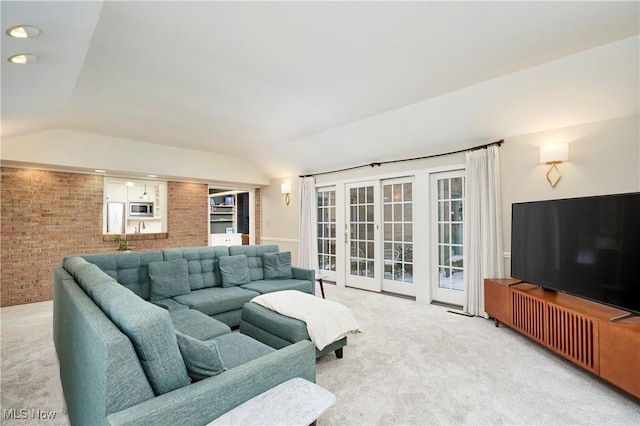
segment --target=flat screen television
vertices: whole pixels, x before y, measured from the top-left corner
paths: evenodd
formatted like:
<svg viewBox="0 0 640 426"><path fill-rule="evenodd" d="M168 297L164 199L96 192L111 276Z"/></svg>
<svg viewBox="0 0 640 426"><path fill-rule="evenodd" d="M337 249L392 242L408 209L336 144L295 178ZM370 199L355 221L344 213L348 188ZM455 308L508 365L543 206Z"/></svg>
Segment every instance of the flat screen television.
<svg viewBox="0 0 640 426"><path fill-rule="evenodd" d="M548 289L567 293L612 306L640 316L640 193L633 193L520 203L512 204L511 263L511 277Z"/></svg>

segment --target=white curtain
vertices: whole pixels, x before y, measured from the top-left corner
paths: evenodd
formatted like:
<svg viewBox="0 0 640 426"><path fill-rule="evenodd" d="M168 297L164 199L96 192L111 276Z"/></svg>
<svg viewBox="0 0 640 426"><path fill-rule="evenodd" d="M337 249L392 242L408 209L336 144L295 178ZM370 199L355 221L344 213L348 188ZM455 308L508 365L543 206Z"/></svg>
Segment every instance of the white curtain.
<svg viewBox="0 0 640 426"><path fill-rule="evenodd" d="M300 216L298 256L298 262L300 267L318 271L317 238L317 205L315 177L300 177L299 182Z"/></svg>
<svg viewBox="0 0 640 426"><path fill-rule="evenodd" d="M466 221L464 233L465 248L466 252L465 261L465 287L467 291L467 295L464 308L466 312L478 316L486 316L484 309L484 278L504 278L504 272L501 204L499 150L498 145L493 145L487 148L466 152Z"/></svg>

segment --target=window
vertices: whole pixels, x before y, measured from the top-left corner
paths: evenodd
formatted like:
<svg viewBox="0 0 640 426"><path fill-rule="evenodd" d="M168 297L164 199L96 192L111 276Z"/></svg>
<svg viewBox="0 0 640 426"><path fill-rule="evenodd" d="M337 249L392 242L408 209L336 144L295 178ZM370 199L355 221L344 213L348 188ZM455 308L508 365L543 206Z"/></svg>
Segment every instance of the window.
<svg viewBox="0 0 640 426"><path fill-rule="evenodd" d="M166 182L134 180L128 180L113 178L106 178L104 186L105 201L103 211L103 234L150 234L167 232L167 186Z"/></svg>

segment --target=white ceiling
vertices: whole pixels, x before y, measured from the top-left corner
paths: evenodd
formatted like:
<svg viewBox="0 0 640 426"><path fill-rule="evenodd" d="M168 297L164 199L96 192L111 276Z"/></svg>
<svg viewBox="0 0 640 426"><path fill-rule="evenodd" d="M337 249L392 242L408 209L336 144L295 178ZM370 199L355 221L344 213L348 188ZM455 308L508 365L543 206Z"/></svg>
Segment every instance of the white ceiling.
<svg viewBox="0 0 640 426"><path fill-rule="evenodd" d="M607 88L582 87L599 95L600 105L615 106L602 113L563 103L566 120L551 122L536 114L505 122L500 105L516 105L545 90L545 66L552 68L566 57L640 34L639 2L185 2L125 1L56 2L2 1L2 138L59 128L223 154L243 156L273 177L319 171L393 158L401 154L425 154L496 140L506 136L544 130L554 125L569 125L638 112L638 95L625 87L609 90L614 81L602 79ZM35 24L43 30L41 36L32 40L11 40L3 31L15 24ZM19 67L3 58L20 51L35 53L41 58L35 64ZM352 129L356 122L378 135L375 139ZM480 96L484 97L475 114L464 109ZM628 62L632 80L637 78L637 56ZM538 87L522 77L535 72ZM459 109L468 122L450 119ZM410 117L432 125L412 127ZM400 110L404 115L401 121L389 119ZM398 138L412 142L398 149ZM402 122L403 134L392 128ZM588 67L607 66L597 60ZM441 117L444 104L449 118ZM628 46L619 55L629 56ZM470 124L482 115L482 123ZM345 152L338 159L335 149Z"/></svg>

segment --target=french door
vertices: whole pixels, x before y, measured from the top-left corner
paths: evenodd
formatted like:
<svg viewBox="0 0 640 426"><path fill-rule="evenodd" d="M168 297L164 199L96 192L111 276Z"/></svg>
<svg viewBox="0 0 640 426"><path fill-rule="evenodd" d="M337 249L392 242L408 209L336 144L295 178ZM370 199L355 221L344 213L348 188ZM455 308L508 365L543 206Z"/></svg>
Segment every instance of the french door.
<svg viewBox="0 0 640 426"><path fill-rule="evenodd" d="M438 237L433 239L433 252L432 265L436 265L432 272L432 297L434 301L463 306L465 294L464 281L464 258L463 223L465 210L464 201L464 184L465 174L463 170L440 173L432 175L431 180L432 208L432 235Z"/></svg>
<svg viewBox="0 0 640 426"><path fill-rule="evenodd" d="M318 224L318 254L321 273L341 285L378 292L382 291L414 297L419 301L428 302L433 300L456 305L464 305L464 243L463 239L464 215L464 169L444 172L427 171L400 177L383 177L360 182L349 182L317 188Z"/></svg>
<svg viewBox="0 0 640 426"><path fill-rule="evenodd" d="M413 258L413 186L412 178L400 178L346 184L345 241L346 249L346 286L375 291L386 291L415 297Z"/></svg>
<svg viewBox="0 0 640 426"><path fill-rule="evenodd" d="M317 188L317 215L318 225L317 229L318 247L318 263L320 271L320 276L334 282L336 281L337 252L336 235L336 222L337 218L336 213L336 191L335 187Z"/></svg>
<svg viewBox="0 0 640 426"><path fill-rule="evenodd" d="M410 296L416 296L414 280L414 266L413 222L414 218L413 207L413 183L411 178L402 178L398 179L386 180L382 182L383 204L383 277L382 290Z"/></svg>
<svg viewBox="0 0 640 426"><path fill-rule="evenodd" d="M380 243L378 215L379 211L380 186L378 180L345 185L346 200L345 225L345 239L347 263L346 268L346 285L350 287L381 292Z"/></svg>

